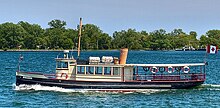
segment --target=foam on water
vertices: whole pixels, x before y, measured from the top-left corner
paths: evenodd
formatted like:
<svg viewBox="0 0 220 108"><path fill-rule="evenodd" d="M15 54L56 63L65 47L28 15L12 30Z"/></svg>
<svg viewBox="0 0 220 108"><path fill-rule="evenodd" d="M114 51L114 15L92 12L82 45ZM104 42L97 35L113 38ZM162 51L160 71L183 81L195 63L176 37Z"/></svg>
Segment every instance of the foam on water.
<svg viewBox="0 0 220 108"><path fill-rule="evenodd" d="M13 86L14 90L19 91L33 90L38 91L52 91L59 92L74 93L74 92L79 93L96 92L100 92L109 93L109 90L104 91L106 90L94 89L69 89L58 87L53 87L37 85L28 85L24 84L17 86L14 83ZM127 94L134 93L140 93L149 94L161 92L165 91L169 91L169 89L161 90L163 89L142 89L138 90L134 90L130 91L123 92L125 91L120 91L114 90L110 92L113 93L123 93ZM203 84L197 88L200 89L206 89L211 90L220 91L220 85L216 84Z"/></svg>
<svg viewBox="0 0 220 108"><path fill-rule="evenodd" d="M58 87L43 86L36 84L38 85L30 85L22 84L18 86L17 87L14 83L13 86L14 90L19 91L33 90L38 91L48 91L63 92L71 93L72 91L72 93L76 92L80 93L93 92L97 92L110 93L108 92L113 93L123 93L127 94L134 93L140 93L149 94L159 92L166 91L168 90L154 89L144 89L136 90L126 91L120 90L118 91L117 89L113 90L115 89L110 89L113 91L108 90L98 89L69 89Z"/></svg>
<svg viewBox="0 0 220 108"><path fill-rule="evenodd" d="M59 87L51 87L47 86L35 85L29 85L23 84L18 86L14 85L12 86L14 86L14 90L21 91L29 90L42 91L49 91L64 92L85 92L87 91L76 89L66 89Z"/></svg>
<svg viewBox="0 0 220 108"><path fill-rule="evenodd" d="M210 88L220 88L220 84L202 84L201 87Z"/></svg>
<svg viewBox="0 0 220 108"><path fill-rule="evenodd" d="M213 91L220 91L220 84L203 84L198 87L196 88L200 90L203 89Z"/></svg>
<svg viewBox="0 0 220 108"><path fill-rule="evenodd" d="M52 87L48 86L34 85L30 85L22 84L18 86L15 85L14 88L14 90L21 91L29 90L42 91L48 91L63 92L87 92L85 90L83 91L84 90L74 89L67 89L59 87Z"/></svg>

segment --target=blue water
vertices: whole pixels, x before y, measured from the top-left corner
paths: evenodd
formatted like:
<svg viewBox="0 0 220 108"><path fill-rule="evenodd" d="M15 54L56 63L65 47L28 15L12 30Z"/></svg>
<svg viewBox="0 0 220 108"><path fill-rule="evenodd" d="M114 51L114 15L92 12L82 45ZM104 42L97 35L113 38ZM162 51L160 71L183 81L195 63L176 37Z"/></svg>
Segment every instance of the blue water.
<svg viewBox="0 0 220 108"><path fill-rule="evenodd" d="M23 54L24 59L21 63L21 70L26 71L40 72L49 73L54 73L55 69L55 59L58 55L63 53L61 52L0 52L0 93L1 91L0 100L0 107L58 107L121 107L125 108L130 107L141 107L139 108L148 107L185 107L220 107L220 63L220 54L215 55L211 55L205 56L205 52L201 51L184 52L168 51L130 51L128 57L127 63L194 63L207 61L208 65L206 69L207 75L207 79L204 85L200 87L192 89L176 90L151 90L143 92L133 93L115 93L95 92L77 91L71 90L55 87L46 87L38 85L33 86L30 91L27 87L25 90L21 90L21 88L15 86L15 71L17 70L17 66L19 54ZM81 54L81 58L87 58L90 56L106 56L110 55L118 57L119 55L119 51L83 51ZM77 56L76 52L72 52L73 56Z"/></svg>

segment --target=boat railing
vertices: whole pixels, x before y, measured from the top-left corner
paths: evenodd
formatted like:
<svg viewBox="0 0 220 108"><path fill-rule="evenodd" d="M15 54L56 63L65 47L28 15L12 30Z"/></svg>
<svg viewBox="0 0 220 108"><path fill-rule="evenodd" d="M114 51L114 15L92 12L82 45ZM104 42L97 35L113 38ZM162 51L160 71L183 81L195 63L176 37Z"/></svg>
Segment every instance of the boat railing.
<svg viewBox="0 0 220 108"><path fill-rule="evenodd" d="M124 79L124 81L184 81L189 80L187 81L196 80L205 80L206 76L204 73L191 73L193 74L188 74L172 75L161 75L163 74L159 75L161 74L155 75L146 75L142 74L136 75L130 76L132 75L126 75L120 77L128 78L130 79ZM56 74L45 74L43 75L49 78L55 78L57 77Z"/></svg>
<svg viewBox="0 0 220 108"><path fill-rule="evenodd" d="M133 80L142 81L181 81L185 80L183 81L188 80L205 80L205 74L201 73L201 74L196 73L198 74L188 74L172 75L137 75L133 76Z"/></svg>

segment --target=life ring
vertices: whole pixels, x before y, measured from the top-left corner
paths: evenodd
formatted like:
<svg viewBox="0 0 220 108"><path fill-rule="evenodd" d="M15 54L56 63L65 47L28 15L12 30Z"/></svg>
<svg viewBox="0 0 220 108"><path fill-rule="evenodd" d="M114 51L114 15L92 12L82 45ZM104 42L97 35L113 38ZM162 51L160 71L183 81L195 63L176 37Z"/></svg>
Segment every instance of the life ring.
<svg viewBox="0 0 220 108"><path fill-rule="evenodd" d="M158 68L154 66L155 67L153 67L150 69L152 73L154 73L158 72Z"/></svg>
<svg viewBox="0 0 220 108"><path fill-rule="evenodd" d="M190 69L188 66L184 66L183 68L183 72L186 73L187 73L191 70Z"/></svg>
<svg viewBox="0 0 220 108"><path fill-rule="evenodd" d="M68 75L66 73L62 73L61 75L61 79L67 79L68 77Z"/></svg>
<svg viewBox="0 0 220 108"><path fill-rule="evenodd" d="M150 70L150 67L143 67L143 70L147 72L148 71Z"/></svg>
<svg viewBox="0 0 220 108"><path fill-rule="evenodd" d="M166 69L167 72L170 73L174 72L174 68L172 66L168 66Z"/></svg>

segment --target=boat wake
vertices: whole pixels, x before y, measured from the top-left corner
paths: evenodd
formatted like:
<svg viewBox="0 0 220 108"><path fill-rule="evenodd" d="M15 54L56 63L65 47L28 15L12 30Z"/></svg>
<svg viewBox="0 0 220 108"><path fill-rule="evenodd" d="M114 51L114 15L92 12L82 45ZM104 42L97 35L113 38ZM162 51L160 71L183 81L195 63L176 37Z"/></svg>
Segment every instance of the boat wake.
<svg viewBox="0 0 220 108"><path fill-rule="evenodd" d="M94 92L111 93L123 93L127 94L132 93L140 93L149 94L159 92L166 91L168 90L154 89L143 89L139 90L135 89L120 89L122 90L114 89L69 89L58 87L53 87L38 85L28 85L24 84L17 86L14 84L13 85L13 89L17 91L31 91L29 90L38 91L53 91L58 92L75 93L85 93Z"/></svg>
<svg viewBox="0 0 220 108"><path fill-rule="evenodd" d="M203 84L200 86L205 87L216 88L220 88L220 84Z"/></svg>
<svg viewBox="0 0 220 108"><path fill-rule="evenodd" d="M127 94L132 93L140 93L149 94L161 92L168 91L172 90L170 89L139 89L141 90L133 89L124 89L120 90L114 89L69 89L58 87L53 87L37 85L28 85L24 84L17 86L14 84L13 85L13 89L17 91L31 91L29 90L38 91L51 91L58 92L75 93L84 93L93 92L116 93L123 93ZM204 90L207 90L220 91L220 85L214 84L202 84L202 85L194 89L195 91L195 89L202 90L200 89Z"/></svg>
<svg viewBox="0 0 220 108"><path fill-rule="evenodd" d="M30 90L39 91L49 91L64 92L87 92L85 90L73 89L67 89L59 87L51 87L47 86L35 85L29 85L23 84L18 86L14 85L13 86L14 90L19 91L26 91Z"/></svg>
<svg viewBox="0 0 220 108"><path fill-rule="evenodd" d="M220 84L203 84L197 88L202 89L204 89L214 91L220 91Z"/></svg>

